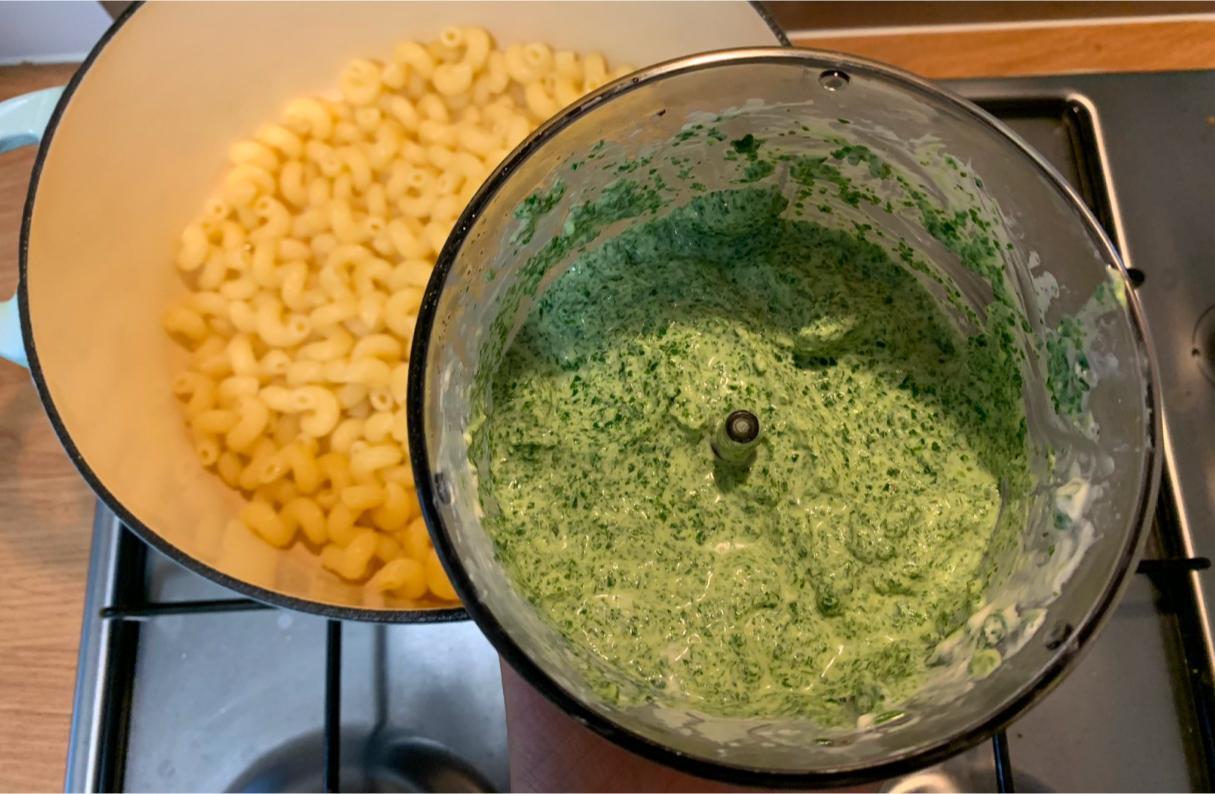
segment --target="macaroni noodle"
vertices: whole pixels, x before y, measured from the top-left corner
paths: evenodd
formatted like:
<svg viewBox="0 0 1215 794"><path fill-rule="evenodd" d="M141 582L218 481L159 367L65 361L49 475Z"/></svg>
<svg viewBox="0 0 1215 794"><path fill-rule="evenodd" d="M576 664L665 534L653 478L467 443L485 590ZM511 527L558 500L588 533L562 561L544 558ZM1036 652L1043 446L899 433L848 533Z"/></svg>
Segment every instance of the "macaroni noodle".
<svg viewBox="0 0 1215 794"><path fill-rule="evenodd" d="M422 521L407 453L408 362L416 317L438 253L456 219L492 169L544 119L632 67L610 69L601 54L558 51L536 41L497 48L489 32L473 25L443 28L435 42L402 42L386 62L354 59L339 73L337 99L302 97L286 103L281 118L228 147L229 169L197 218L183 229L174 261L190 292L161 315L163 328L190 351L186 368L172 379L172 392L181 400L190 442L200 462L248 498L239 521L277 549L305 543L329 574L408 601L456 599Z"/></svg>

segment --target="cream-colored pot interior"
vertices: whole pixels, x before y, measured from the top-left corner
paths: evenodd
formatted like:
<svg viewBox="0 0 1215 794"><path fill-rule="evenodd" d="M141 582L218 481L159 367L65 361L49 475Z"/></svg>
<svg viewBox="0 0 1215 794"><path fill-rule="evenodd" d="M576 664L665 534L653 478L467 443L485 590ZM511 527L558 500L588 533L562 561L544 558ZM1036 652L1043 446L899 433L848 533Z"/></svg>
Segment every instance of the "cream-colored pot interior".
<svg viewBox="0 0 1215 794"><path fill-rule="evenodd" d="M251 594L304 608L354 608L346 616L391 619L394 605L337 580L304 548L276 552L242 529L226 528L239 509L240 497L199 465L169 383L185 359L160 328L159 315L184 290L172 261L181 229L198 211L223 174L228 145L277 115L285 101L300 94L333 92L341 66L352 57L386 57L399 40L434 38L445 24L480 24L504 43L542 41L559 48L603 51L612 62L645 65L694 52L743 45L771 45L777 39L765 21L748 3L429 3L151 3L131 14L88 66L54 126L37 185L28 237L23 306L33 354L31 361L58 430L89 482L120 515L150 539L206 566L205 572Z"/></svg>

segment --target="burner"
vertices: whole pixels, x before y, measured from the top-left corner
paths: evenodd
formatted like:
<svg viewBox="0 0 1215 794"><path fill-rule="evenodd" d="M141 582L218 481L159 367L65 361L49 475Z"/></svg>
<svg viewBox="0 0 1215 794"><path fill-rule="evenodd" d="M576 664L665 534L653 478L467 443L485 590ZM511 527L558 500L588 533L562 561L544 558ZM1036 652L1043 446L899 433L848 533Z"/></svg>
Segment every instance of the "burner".
<svg viewBox="0 0 1215 794"><path fill-rule="evenodd" d="M466 761L441 744L417 736L397 735L393 736L361 728L342 730L340 774L341 787L353 791L382 792L488 792L494 790L489 781ZM256 760L227 790L235 792L324 792L323 732L313 732L285 744Z"/></svg>

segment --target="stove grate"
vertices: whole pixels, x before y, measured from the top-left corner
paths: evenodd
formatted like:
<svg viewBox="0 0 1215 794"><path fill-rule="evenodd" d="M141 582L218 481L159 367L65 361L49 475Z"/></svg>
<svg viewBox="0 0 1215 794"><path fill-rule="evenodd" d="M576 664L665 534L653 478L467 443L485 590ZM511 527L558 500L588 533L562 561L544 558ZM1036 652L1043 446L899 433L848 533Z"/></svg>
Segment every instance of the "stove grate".
<svg viewBox="0 0 1215 794"><path fill-rule="evenodd" d="M98 610L101 617L120 624L112 636L115 654L110 692L115 696L106 700L103 717L103 761L99 766L95 790L122 791L122 777L130 715L130 695L133 688L139 623L165 615L211 614L275 609L269 605L246 598L171 601L163 602L146 600L144 587L147 547L124 527L118 548L117 581L128 583L115 593L114 603ZM342 624L335 619L327 623L324 692L323 766L323 791L340 792ZM1211 561L1205 558L1143 559L1136 572L1148 576L1164 591L1170 578L1211 568ZM1014 792L1015 788L1009 743L1005 731L1001 730L991 738L997 792ZM1215 756L1209 721L1202 720L1205 755L1209 763ZM1199 707L1199 714L1210 714L1209 710Z"/></svg>

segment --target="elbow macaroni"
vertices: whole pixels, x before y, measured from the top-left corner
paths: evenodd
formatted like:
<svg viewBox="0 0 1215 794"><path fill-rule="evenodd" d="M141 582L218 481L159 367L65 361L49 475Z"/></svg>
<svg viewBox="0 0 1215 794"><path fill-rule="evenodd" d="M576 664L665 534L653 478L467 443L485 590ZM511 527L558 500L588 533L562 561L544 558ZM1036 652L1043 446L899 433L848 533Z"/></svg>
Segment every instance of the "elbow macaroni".
<svg viewBox="0 0 1215 794"><path fill-rule="evenodd" d="M258 536L278 549L304 542L337 577L410 601L431 597L448 601L456 598L432 548L416 497L406 447L405 399L414 322L436 258L456 218L491 170L545 118L632 67L610 68L600 53L555 52L543 43L521 43L497 50L489 33L479 27L448 27L432 43L402 42L386 63L355 59L338 75L339 101L305 97L287 103L281 118L228 148L229 170L200 215L181 234L175 262L191 293L161 316L165 331L190 350L188 367L171 381L181 402L192 444L201 463L248 498L239 519Z"/></svg>

